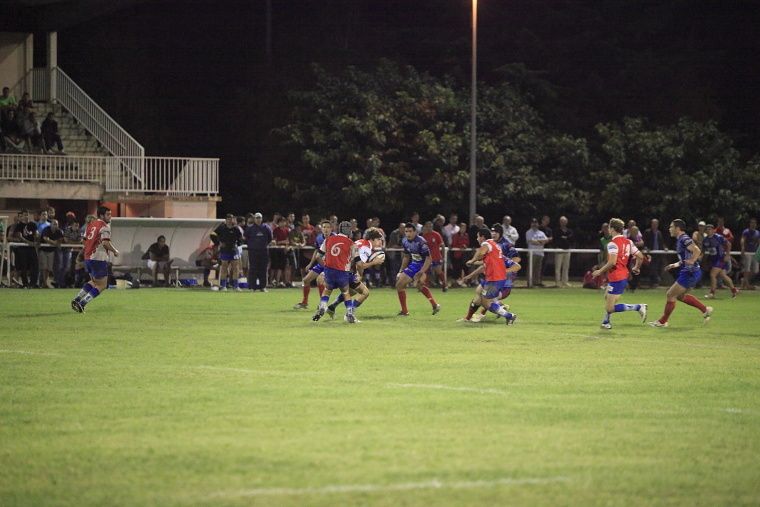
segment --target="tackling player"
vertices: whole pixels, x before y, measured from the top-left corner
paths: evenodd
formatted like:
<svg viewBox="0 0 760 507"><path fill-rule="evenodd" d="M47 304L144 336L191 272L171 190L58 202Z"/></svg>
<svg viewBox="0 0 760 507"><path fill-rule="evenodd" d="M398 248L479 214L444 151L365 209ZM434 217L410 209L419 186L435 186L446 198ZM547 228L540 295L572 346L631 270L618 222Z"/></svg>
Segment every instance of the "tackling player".
<svg viewBox="0 0 760 507"><path fill-rule="evenodd" d="M427 221L423 227L423 232L422 236L428 244L431 260L430 272L442 288L443 293L447 291L447 286L446 273L443 267L444 243L442 235L433 229L433 222Z"/></svg>
<svg viewBox="0 0 760 507"><path fill-rule="evenodd" d="M684 220L676 219L670 223L669 230L671 237L677 238L676 250L680 261L666 266L666 270L680 268L677 279L666 293L666 303L663 315L657 320L649 324L654 327L667 327L669 318L676 306L676 299L698 309L702 313L704 324L709 321L713 312L713 308L702 304L698 299L686 293L700 281L702 275L698 261L701 251L685 231L686 227Z"/></svg>
<svg viewBox="0 0 760 507"><path fill-rule="evenodd" d="M111 215L111 210L104 206L99 206L97 210L97 219L90 222L85 229L84 240L84 248L81 254L84 258L85 268L91 279L83 287L77 295L71 302L71 308L80 313L84 312L85 306L107 288L108 280L108 268L109 252L118 258L119 252L111 243L111 231L110 227Z"/></svg>
<svg viewBox="0 0 760 507"><path fill-rule="evenodd" d="M416 226L412 223L407 223L404 229L405 236L402 241L403 251L402 262L397 277L396 288L401 307L400 316L408 316L409 314L406 302L406 287L415 279L418 290L431 302L433 316L439 312L441 307L434 299L429 289L425 284L427 272L431 264L430 252L426 241L418 235Z"/></svg>
<svg viewBox="0 0 760 507"><path fill-rule="evenodd" d="M477 249L472 259L466 262L469 266L482 260L485 275L480 288L471 302L466 320L470 320L477 309L482 306L498 316L504 317L507 325L512 324L516 321L517 315L511 313L497 300L504 286L507 278L507 271L501 247L491 238L491 231L485 227L478 230L477 239L481 246Z"/></svg>
<svg viewBox="0 0 760 507"><path fill-rule="evenodd" d="M618 218L612 218L609 222L609 226L612 232L612 238L607 245L607 260L605 264L591 274L595 278L607 272L608 283L605 298L605 308L606 312L601 325L605 329L611 329L610 316L613 312L638 311L641 317L642 324L646 321L647 311L647 304L617 304L618 300L623 293L628 283L629 272L628 267L630 256L634 255L635 263L631 270L634 274L638 274L644 257L632 241L623 236L624 222Z"/></svg>
<svg viewBox="0 0 760 507"><path fill-rule="evenodd" d="M319 256L324 258L324 270L325 290L321 296L318 309L311 320L316 322L325 314L330 296L334 289L339 289L343 296L346 309L346 322L355 323L353 302L349 293L349 286L353 276L351 265L355 255L355 247L349 236L352 231L352 223L344 221L338 225L338 235L327 237L319 251Z"/></svg>
<svg viewBox="0 0 760 507"><path fill-rule="evenodd" d="M311 282L317 280L319 276L324 270L324 266L318 262L318 251L322 246L326 238L332 236L332 223L328 220L322 220L321 227L322 232L317 236L316 241L317 248L315 250L309 263L305 269L307 274L302 278L303 286L303 300L292 308L296 309L304 309L308 308L308 300L311 288ZM324 290L324 285L318 282L318 287L320 298Z"/></svg>
<svg viewBox="0 0 760 507"><path fill-rule="evenodd" d="M210 235L210 239L219 249L219 258L221 262L220 275L220 290L227 291L228 277L232 279L233 288L237 291L241 291L238 285L238 277L240 270L240 257L238 247L243 241L243 235L241 229L235 224L235 216L231 214L227 214L224 224L219 225Z"/></svg>
<svg viewBox="0 0 760 507"><path fill-rule="evenodd" d="M717 285L717 279L719 275L730 288L732 293L732 298L736 298L738 292L727 272L731 265L730 249L731 245L725 237L717 232L712 224L707 224L705 228L705 236L703 239L703 248L704 256L710 260L710 270L711 286L709 294L705 295L706 300L715 298L715 292Z"/></svg>

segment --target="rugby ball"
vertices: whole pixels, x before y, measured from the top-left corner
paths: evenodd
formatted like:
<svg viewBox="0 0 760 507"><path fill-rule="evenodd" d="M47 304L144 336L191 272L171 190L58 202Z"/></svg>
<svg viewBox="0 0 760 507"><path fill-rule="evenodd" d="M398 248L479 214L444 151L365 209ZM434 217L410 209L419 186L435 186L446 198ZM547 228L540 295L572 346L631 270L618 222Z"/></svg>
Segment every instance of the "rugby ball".
<svg viewBox="0 0 760 507"><path fill-rule="evenodd" d="M380 259L384 262L386 253L381 249L378 250L374 251L370 254L370 255L367 260L367 263L371 263L378 259Z"/></svg>

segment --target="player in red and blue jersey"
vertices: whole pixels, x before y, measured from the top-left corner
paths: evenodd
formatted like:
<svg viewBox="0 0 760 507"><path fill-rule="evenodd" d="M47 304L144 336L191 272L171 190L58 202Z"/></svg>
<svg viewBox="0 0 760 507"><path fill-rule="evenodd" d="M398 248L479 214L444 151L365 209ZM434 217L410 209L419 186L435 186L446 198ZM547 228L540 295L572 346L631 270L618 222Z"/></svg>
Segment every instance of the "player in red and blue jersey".
<svg viewBox="0 0 760 507"><path fill-rule="evenodd" d="M397 278L396 288L401 307L400 316L408 316L409 314L406 302L406 287L415 279L418 290L431 302L433 316L440 311L441 307L435 300L425 283L428 270L431 265L430 251L426 241L417 232L416 226L412 223L406 223L404 230L405 236L402 241L403 251L402 263Z"/></svg>
<svg viewBox="0 0 760 507"><path fill-rule="evenodd" d="M323 273L324 269L323 265L318 262L318 252L324 242L326 237L332 236L332 223L328 220L321 221L321 231L316 238L316 243L317 248L314 252L311 260L306 267L306 274L303 278L303 300L292 308L297 309L304 309L308 308L308 299L312 282L319 279L317 278ZM321 297L324 290L324 285L318 281L317 286Z"/></svg>
<svg viewBox="0 0 760 507"><path fill-rule="evenodd" d="M108 267L109 253L118 258L119 252L111 243L111 231L110 227L111 217L111 210L103 205L97 208L97 219L90 222L85 229L84 240L84 248L82 252L86 271L90 275L90 279L71 302L71 308L80 313L84 312L85 306L107 288L108 283Z"/></svg>
<svg viewBox="0 0 760 507"><path fill-rule="evenodd" d="M730 248L732 247L725 237L720 234L716 233L715 228L712 224L707 224L705 228L705 236L703 240L702 248L705 259L709 261L711 267L710 270L711 286L710 291L704 298L710 299L714 298L717 285L717 280L719 275L723 281L731 290L732 294L732 299L736 297L738 292L727 272L731 265Z"/></svg>
<svg viewBox="0 0 760 507"><path fill-rule="evenodd" d="M677 238L676 250L680 261L666 266L666 270L680 268L676 281L668 290L666 296L666 303L663 315L657 320L649 324L654 327L667 327L669 318L676 306L676 299L698 309L702 314L704 324L709 321L713 312L713 308L702 304L698 299L686 293L700 281L702 276L698 260L702 252L686 232L685 222L681 219L675 219L670 223L669 230L671 237Z"/></svg>
<svg viewBox="0 0 760 507"><path fill-rule="evenodd" d="M631 256L636 260L631 270L634 274L638 274L644 257L631 240L623 236L624 222L618 218L612 218L608 223L613 236L607 245L607 260L605 264L591 274L595 278L607 273L608 283L605 298L605 313L601 326L605 329L611 329L610 317L612 313L631 311L638 311L643 324L646 320L648 304L629 304L617 303L628 283L629 273L628 267Z"/></svg>
<svg viewBox="0 0 760 507"><path fill-rule="evenodd" d="M346 308L346 322L355 323L353 302L349 293L351 281L353 277L352 264L355 254L355 246L352 240L348 237L353 229L351 223L344 221L339 224L337 235L327 237L318 253L324 262L324 271L325 289L320 298L319 308L311 320L317 321L324 315L328 305L330 295L334 289L339 289L344 297L344 304Z"/></svg>
<svg viewBox="0 0 760 507"><path fill-rule="evenodd" d="M478 230L477 239L481 246L476 251L472 259L467 262L468 266L482 261L484 276L478 291L470 304L467 316L464 320L470 321L474 313L481 306L500 317L504 317L507 325L512 324L516 321L517 315L511 313L498 300L507 280L507 269L501 246L493 240L491 231L485 227Z"/></svg>

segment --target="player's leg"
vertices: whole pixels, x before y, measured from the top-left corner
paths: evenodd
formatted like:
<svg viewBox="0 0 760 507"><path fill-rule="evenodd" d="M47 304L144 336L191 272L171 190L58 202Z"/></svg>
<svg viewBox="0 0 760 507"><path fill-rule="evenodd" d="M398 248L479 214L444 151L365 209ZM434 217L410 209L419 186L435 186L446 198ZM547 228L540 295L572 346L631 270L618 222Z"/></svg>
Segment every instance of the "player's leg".
<svg viewBox="0 0 760 507"><path fill-rule="evenodd" d="M416 275L417 277L417 286L418 290L430 303L433 310L433 315L437 314L441 308L434 298L426 282L427 280L427 274L422 272L421 272Z"/></svg>
<svg viewBox="0 0 760 507"><path fill-rule="evenodd" d="M602 327L606 329L611 329L610 317L612 313L616 313L630 311L638 311L642 318L642 323L646 319L647 311L647 304L630 304L618 303L619 298L621 297L627 285L627 279L615 282L609 282L605 299L605 315L602 322Z"/></svg>
<svg viewBox="0 0 760 507"><path fill-rule="evenodd" d="M327 309L329 299L331 295L334 288L330 279L326 275L325 279L326 283L326 287L321 296L320 297L320 301L316 312L312 318L313 321L318 321L325 313Z"/></svg>
<svg viewBox="0 0 760 507"><path fill-rule="evenodd" d="M721 273L721 268L717 266L713 266L710 270L710 289L709 293L704 298L711 299L715 297L715 293L717 286L717 282L720 271Z"/></svg>
<svg viewBox="0 0 760 507"><path fill-rule="evenodd" d="M228 260L221 260L220 274L219 279L220 290L227 290L228 282L229 271L230 261Z"/></svg>
<svg viewBox="0 0 760 507"><path fill-rule="evenodd" d="M695 297L687 292L697 285L701 279L702 274L700 270L687 276L679 276L677 281L684 289L677 298L679 300L688 305L697 308L702 314L705 323L709 321L712 314L713 308L705 306Z"/></svg>
<svg viewBox="0 0 760 507"><path fill-rule="evenodd" d="M723 281L730 289L732 293L732 298L736 297L738 292L732 280L725 269L721 269L719 275Z"/></svg>
<svg viewBox="0 0 760 507"><path fill-rule="evenodd" d="M514 323L516 320L516 316L508 311L498 300L498 296L501 290L503 284L499 282L486 282L483 288L482 297L482 306L487 307L489 311L497 315L497 317L504 317L507 325Z"/></svg>
<svg viewBox="0 0 760 507"><path fill-rule="evenodd" d="M412 279L409 275L402 271L397 277L396 286L397 294L400 304L401 310L398 315L407 315L409 314L407 306L406 295L406 287L411 283Z"/></svg>
<svg viewBox="0 0 760 507"><path fill-rule="evenodd" d="M354 302L352 298L351 299L349 284L347 283L341 288L341 292L344 300L344 305L346 309L345 320L349 323L355 323L356 321L354 313Z"/></svg>
<svg viewBox="0 0 760 507"><path fill-rule="evenodd" d="M86 261L85 264L86 269L90 276L90 280L82 288L75 298L71 302L71 308L78 312L83 312L86 305L90 303L93 299L97 297L107 288L108 276L108 266L106 261Z"/></svg>
<svg viewBox="0 0 760 507"><path fill-rule="evenodd" d="M241 273L240 264L240 259L236 258L230 262L231 268L231 276L233 289L237 291L241 290L239 286L239 278Z"/></svg>
<svg viewBox="0 0 760 507"><path fill-rule="evenodd" d="M676 306L676 301L681 298L687 289L676 281L671 286L666 293L666 302L663 314L659 319L649 324L655 327L666 327L669 319Z"/></svg>
<svg viewBox="0 0 760 507"><path fill-rule="evenodd" d="M309 270L303 278L302 280L303 286L303 296L302 301L294 306L294 309L307 308L309 295L310 294L311 284L312 281L316 280L318 275L313 271Z"/></svg>

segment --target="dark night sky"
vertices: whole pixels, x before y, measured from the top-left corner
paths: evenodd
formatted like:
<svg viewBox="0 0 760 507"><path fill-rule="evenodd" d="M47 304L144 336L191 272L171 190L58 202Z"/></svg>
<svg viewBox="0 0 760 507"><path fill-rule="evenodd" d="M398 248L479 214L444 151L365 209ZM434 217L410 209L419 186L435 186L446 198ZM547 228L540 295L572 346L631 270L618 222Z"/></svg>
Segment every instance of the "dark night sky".
<svg viewBox="0 0 760 507"><path fill-rule="evenodd" d="M273 0L273 64L268 68L264 56L265 0L239 2L154 0L82 22L59 33L59 64L155 155L221 156L224 186L235 202L235 175L264 164L268 131L288 120L285 90L309 87L311 61L336 70L347 64L372 65L381 56L396 59L438 75L449 74L467 83L469 70L469 0ZM557 96L537 104L551 126L580 135L588 134L595 123L620 119L625 115L644 115L664 124L682 116L717 120L745 153L756 153L760 138L760 68L756 63L760 48L756 27L760 25L760 2L638 2L615 0L601 2L480 0L480 78L487 81L499 79L498 67L519 61L554 86Z"/></svg>

